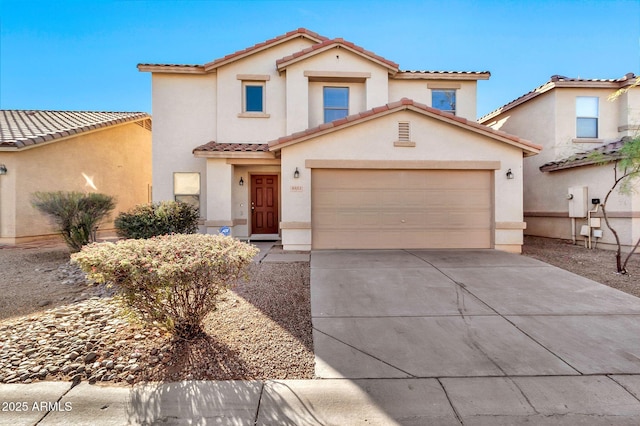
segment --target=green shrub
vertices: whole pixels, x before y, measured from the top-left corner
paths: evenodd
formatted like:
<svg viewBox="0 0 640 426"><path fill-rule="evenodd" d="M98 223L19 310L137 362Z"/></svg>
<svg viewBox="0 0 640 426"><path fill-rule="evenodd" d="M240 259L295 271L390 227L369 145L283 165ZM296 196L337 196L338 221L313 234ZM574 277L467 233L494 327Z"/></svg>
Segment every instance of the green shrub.
<svg viewBox="0 0 640 426"><path fill-rule="evenodd" d="M140 313L144 320L162 322L180 338L192 338L201 333L201 322L208 313L215 309L218 296L233 285L249 264L258 251L256 247L229 237L218 235L188 234L173 234L146 239L136 239L122 240L115 243L95 243L84 247L81 252L72 255L72 261L80 265L90 278L96 281L114 284L129 306Z"/></svg>
<svg viewBox="0 0 640 426"><path fill-rule="evenodd" d="M172 201L165 201L163 202L139 205L126 212L119 213L114 222L118 235L124 238L149 238L156 236L175 233L188 234L196 233L198 227L199 213L198 208L188 204Z"/></svg>
<svg viewBox="0 0 640 426"><path fill-rule="evenodd" d="M72 252L77 252L85 245L95 240L95 234L98 224L115 208L115 200L113 196L97 193L86 193L57 191L59 192L37 192L32 195L32 205L40 211L52 218L57 227L57 231L61 233L66 243Z"/></svg>

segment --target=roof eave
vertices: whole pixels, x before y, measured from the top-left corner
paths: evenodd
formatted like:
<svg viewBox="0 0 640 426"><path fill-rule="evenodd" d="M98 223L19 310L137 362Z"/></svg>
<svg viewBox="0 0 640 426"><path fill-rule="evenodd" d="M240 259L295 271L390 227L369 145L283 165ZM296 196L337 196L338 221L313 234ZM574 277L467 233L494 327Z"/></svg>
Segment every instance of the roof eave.
<svg viewBox="0 0 640 426"><path fill-rule="evenodd" d="M218 158L249 159L276 159L276 152L253 152L231 151L200 151L194 150L193 154L195 158Z"/></svg>
<svg viewBox="0 0 640 426"><path fill-rule="evenodd" d="M227 59L221 58L205 64L204 67L205 72L210 72L222 66L250 56L275 46L297 38L305 38L315 43L319 43L326 40L320 36L317 37L305 32L297 32L270 43L266 42L259 46L252 49L250 48L246 51L239 51L242 53L235 54Z"/></svg>
<svg viewBox="0 0 640 426"><path fill-rule="evenodd" d="M541 95L550 91L555 88L557 83L553 82L549 82L543 85L505 105L493 111L478 119L478 123L483 124L507 111L512 109Z"/></svg>
<svg viewBox="0 0 640 426"><path fill-rule="evenodd" d="M63 141L77 136L81 136L110 128L134 123L150 119L152 117L148 114L144 113L144 115L128 118L119 119L112 122L91 125L76 129L71 129L67 131L63 131L30 138L21 139L16 142L14 146L0 146L0 152L10 152L23 151Z"/></svg>
<svg viewBox="0 0 640 426"><path fill-rule="evenodd" d="M345 49L353 53L379 65L387 69L390 75L395 75L399 72L398 65L394 66L377 58L362 52L349 46L339 42L335 42L322 47L286 61L281 59L277 61L277 68L279 72L284 71L289 66L307 59L310 57L320 54L335 48L340 48Z"/></svg>
<svg viewBox="0 0 640 426"><path fill-rule="evenodd" d="M542 146L533 143L519 138L512 138L507 134L459 117L437 111L427 107L417 106L411 100L402 100L399 105L393 107L385 110L377 111L374 109L364 116L354 115L331 123L327 123L316 128L294 134L287 140L281 141L279 140L269 141L269 150L277 150L342 129L403 110L411 110L418 113L488 137L515 147L521 149L524 156L530 156L538 154L542 150Z"/></svg>
<svg viewBox="0 0 640 426"><path fill-rule="evenodd" d="M619 154L610 154L603 158L589 158L578 160L572 161L568 161L558 164L552 164L540 166L539 170L543 172L552 172L586 166L597 165L595 166L605 165L616 161L621 159L623 157Z"/></svg>
<svg viewBox="0 0 640 426"><path fill-rule="evenodd" d="M401 80L457 80L468 81L487 80L491 77L491 72L423 72L399 71L391 78Z"/></svg>
<svg viewBox="0 0 640 426"><path fill-rule="evenodd" d="M181 74L206 74L204 67L200 65L184 65L162 64L138 64L137 67L140 72L162 73Z"/></svg>

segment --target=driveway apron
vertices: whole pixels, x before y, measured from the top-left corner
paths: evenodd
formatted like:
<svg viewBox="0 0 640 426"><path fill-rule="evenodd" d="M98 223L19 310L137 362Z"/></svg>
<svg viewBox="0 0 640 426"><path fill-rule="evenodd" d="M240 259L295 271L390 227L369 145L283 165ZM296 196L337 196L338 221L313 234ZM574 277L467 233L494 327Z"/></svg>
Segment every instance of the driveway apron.
<svg viewBox="0 0 640 426"><path fill-rule="evenodd" d="M518 255L491 250L338 250L334 251L313 251L311 258L311 292L314 348L316 356L316 375L321 378L348 378L352 379L532 376L575 376L589 374L640 374L640 299L536 260Z"/></svg>

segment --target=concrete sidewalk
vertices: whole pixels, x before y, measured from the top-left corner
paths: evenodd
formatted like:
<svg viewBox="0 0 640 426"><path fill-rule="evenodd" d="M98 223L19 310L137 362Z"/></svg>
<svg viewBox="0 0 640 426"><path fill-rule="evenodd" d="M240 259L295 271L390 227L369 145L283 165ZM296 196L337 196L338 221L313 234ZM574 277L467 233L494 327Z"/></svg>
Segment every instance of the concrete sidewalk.
<svg viewBox="0 0 640 426"><path fill-rule="evenodd" d="M495 377L420 379L353 379L203 382L193 381L142 385L131 387L106 387L81 383L75 387L63 382L42 382L34 384L0 385L0 425L139 425L162 424L285 425L521 425L637 425L640 418L640 376L633 375L593 376Z"/></svg>
<svg viewBox="0 0 640 426"><path fill-rule="evenodd" d="M123 387L48 382L25 385L0 385L0 425L113 424L343 425L541 425L640 425L640 299L529 258L488 250L428 251L393 251L328 251L311 253L311 292L316 374L322 379L208 382L192 381Z"/></svg>

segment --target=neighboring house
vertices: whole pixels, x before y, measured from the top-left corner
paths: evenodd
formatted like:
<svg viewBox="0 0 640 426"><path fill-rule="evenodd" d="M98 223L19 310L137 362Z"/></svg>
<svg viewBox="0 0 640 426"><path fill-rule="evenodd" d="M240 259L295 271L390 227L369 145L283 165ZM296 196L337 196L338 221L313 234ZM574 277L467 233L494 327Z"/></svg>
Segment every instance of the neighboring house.
<svg viewBox="0 0 640 426"><path fill-rule="evenodd" d="M0 244L10 244L54 237L55 230L48 218L31 206L31 194L37 191L65 191L98 192L116 196L117 206L112 216L137 204L148 202L150 198L151 172L151 117L145 113L117 112L90 112L19 110L0 110ZM104 230L113 229L113 223L101 224L100 233Z"/></svg>
<svg viewBox="0 0 640 426"><path fill-rule="evenodd" d="M596 210L591 199L603 200L614 181L614 163L597 164L592 152L598 152L601 158L614 160L625 138L638 136L640 129L640 87L633 87L637 77L630 73L618 79L595 80L554 76L548 82L480 119L479 123L520 136L543 146L542 154L524 160L524 214L527 225L526 234L547 237L582 240L591 233L593 241L606 248L615 241L603 220L591 229L586 229L588 210ZM640 194L621 195L616 191L607 203L607 212L626 247L640 238ZM627 89L615 100L608 100L609 96L622 89ZM593 217L603 217L600 210Z"/></svg>
<svg viewBox="0 0 640 426"><path fill-rule="evenodd" d="M404 71L395 63L340 38L329 39L303 28L201 65L138 64L138 70L152 73L153 112L154 116L153 153L154 200L178 199L199 205L206 233L216 233L227 226L235 237L252 239L281 238L285 250L347 248L496 248L519 253L522 242L522 174L506 172L521 170L523 156L534 155L541 149L535 144L476 123L476 81L490 78L489 72Z"/></svg>

